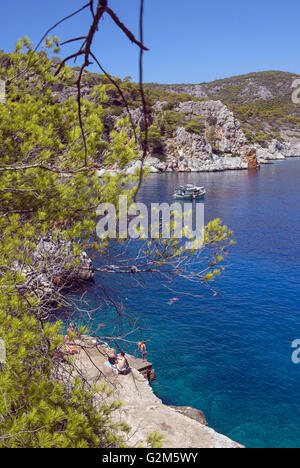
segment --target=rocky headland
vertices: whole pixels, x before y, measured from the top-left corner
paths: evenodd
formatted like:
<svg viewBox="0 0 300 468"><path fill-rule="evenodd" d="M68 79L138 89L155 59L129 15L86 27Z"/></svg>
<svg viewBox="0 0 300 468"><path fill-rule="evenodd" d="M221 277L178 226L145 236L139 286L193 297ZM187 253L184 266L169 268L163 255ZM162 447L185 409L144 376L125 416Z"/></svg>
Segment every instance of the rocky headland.
<svg viewBox="0 0 300 468"><path fill-rule="evenodd" d="M184 116L185 125L198 118L203 122L202 135L188 130L183 126L177 127L172 138L166 139L165 144L166 151L163 158L149 156L146 160L146 165L152 173L163 172L209 172L255 168L275 160L283 160L290 157L300 157L300 143L292 143L288 141L280 141L273 139L269 142L265 142L264 146L257 143L249 144L239 122L229 108L220 101L207 101L201 102L189 101L181 104L174 110ZM125 170L132 175L142 164L137 161ZM157 103L155 107L157 110L162 109L165 103Z"/></svg>
<svg viewBox="0 0 300 468"><path fill-rule="evenodd" d="M128 375L118 375L110 368L104 365L108 358L108 347L97 344L96 340L90 337L84 337L74 342L80 351L74 358L77 370L88 383L99 385L106 381L113 392L106 402L114 401L122 401L122 407L114 413L113 418L115 422L126 422L131 428L129 434L124 434L124 438L128 440L128 444L132 447L142 446L147 448L149 436L156 431L163 436L163 448L243 448L241 445L218 433L208 426L205 417L201 411L188 407L172 407L165 405L154 393L146 378L134 367ZM99 405L103 404L103 394L99 393L96 398Z"/></svg>

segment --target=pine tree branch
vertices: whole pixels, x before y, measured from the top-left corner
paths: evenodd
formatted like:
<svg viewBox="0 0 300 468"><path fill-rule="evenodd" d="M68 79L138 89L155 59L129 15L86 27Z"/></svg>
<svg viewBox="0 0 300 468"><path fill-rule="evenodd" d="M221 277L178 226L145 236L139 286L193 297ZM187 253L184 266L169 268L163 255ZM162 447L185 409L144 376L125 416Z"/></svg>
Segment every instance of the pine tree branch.
<svg viewBox="0 0 300 468"><path fill-rule="evenodd" d="M83 168L76 171L68 170L57 169L41 164L37 163L39 164L28 165L18 166L8 166L0 167L0 172L11 171L21 171L31 169L40 169L51 172L55 173L64 174L76 174L84 172L88 171L87 170L86 168Z"/></svg>

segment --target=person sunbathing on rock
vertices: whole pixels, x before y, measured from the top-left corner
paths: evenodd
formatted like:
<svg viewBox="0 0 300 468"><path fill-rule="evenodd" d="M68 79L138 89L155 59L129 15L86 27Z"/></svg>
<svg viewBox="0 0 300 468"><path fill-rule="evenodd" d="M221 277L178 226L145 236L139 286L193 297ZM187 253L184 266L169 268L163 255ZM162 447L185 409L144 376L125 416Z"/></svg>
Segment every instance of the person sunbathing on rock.
<svg viewBox="0 0 300 468"><path fill-rule="evenodd" d="M116 350L113 347L110 351L110 353L108 355L108 359L109 363L113 366L116 366L117 358Z"/></svg>
<svg viewBox="0 0 300 468"><path fill-rule="evenodd" d="M129 364L125 356L125 353L123 352L119 354L118 355L116 361L116 367L118 371L120 374L124 374L127 373L130 368Z"/></svg>

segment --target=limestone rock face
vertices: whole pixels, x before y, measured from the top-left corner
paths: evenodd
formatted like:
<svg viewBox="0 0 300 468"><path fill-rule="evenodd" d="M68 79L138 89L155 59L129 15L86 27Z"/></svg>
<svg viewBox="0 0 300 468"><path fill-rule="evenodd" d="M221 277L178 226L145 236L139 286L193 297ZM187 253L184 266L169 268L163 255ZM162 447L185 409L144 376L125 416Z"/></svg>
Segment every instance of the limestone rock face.
<svg viewBox="0 0 300 468"><path fill-rule="evenodd" d="M183 112L189 121L192 117L203 116L205 119L206 130L211 126L215 127L216 133L216 143L220 152L235 154L240 154L243 147L248 144L246 138L240 127L240 123L234 116L232 112L220 101L213 101L197 102L192 101L188 102L182 103L177 108L179 112Z"/></svg>
<svg viewBox="0 0 300 468"><path fill-rule="evenodd" d="M181 103L174 109L185 117L184 118L187 123L193 119L201 117L205 125L203 135L188 131L182 126L178 127L173 138L169 138L165 142L166 162L153 161L149 166L151 172L206 172L253 168L257 167L262 163L266 163L272 160L279 160L294 156L300 156L300 144L294 146L290 143L273 140L264 147L257 144L250 146L242 129L240 123L226 105L219 101L190 101ZM157 102L155 106L155 111L163 111L163 103ZM213 138L209 136L212 128Z"/></svg>
<svg viewBox="0 0 300 468"><path fill-rule="evenodd" d="M255 145L257 154L257 158L259 163L264 163L269 162L273 160L283 160L287 158L294 157L300 157L300 144L292 144L289 142L279 141L274 139L265 146L265 149L258 145Z"/></svg>
<svg viewBox="0 0 300 468"><path fill-rule="evenodd" d="M181 87L177 85L177 89L175 90L172 89L172 86L168 87L168 91L177 94L178 92L181 93L185 93L198 98L207 98L208 96L207 92L206 91L202 85L196 85L192 84L190 85L183 85L182 89L179 88Z"/></svg>
<svg viewBox="0 0 300 468"><path fill-rule="evenodd" d="M246 151L245 155L248 162L248 165L249 169L254 169L259 167L259 164L257 159L256 150L255 148L251 148Z"/></svg>
<svg viewBox="0 0 300 468"><path fill-rule="evenodd" d="M155 173L166 172L167 168L167 164L163 163L160 159L153 157L147 157L144 164L144 168L147 168L151 173ZM135 175L137 170L141 169L142 164L141 161L133 161L125 170L126 175Z"/></svg>
<svg viewBox="0 0 300 468"><path fill-rule="evenodd" d="M300 157L300 143L296 143L292 145L293 144L287 143L286 144L286 150L287 152L286 157Z"/></svg>
<svg viewBox="0 0 300 468"><path fill-rule="evenodd" d="M177 128L175 137L167 140L166 145L166 151L169 162L171 159L186 160L196 158L201 158L205 159L208 155L212 154L212 148L210 144L206 142L204 138L194 133L189 133L182 127Z"/></svg>
<svg viewBox="0 0 300 468"><path fill-rule="evenodd" d="M192 172L221 171L229 169L248 169L248 164L245 154L247 148L247 143L246 138L240 127L240 125L228 108L219 101L213 101L199 102L192 101L179 104L175 110L185 116L185 121L188 122L196 117L201 117L206 126L203 135L188 131L182 126L177 128L174 137L170 138L165 141L166 154L166 163L156 162L150 164L152 172L157 172L157 168L160 172ZM208 133L213 126L214 141L209 141ZM155 105L160 109L159 102Z"/></svg>
<svg viewBox="0 0 300 468"><path fill-rule="evenodd" d="M58 237L56 241L54 241L50 238L44 238L40 240L34 253L33 254L33 262L36 266L47 260L51 264L57 266L58 272L61 275L64 268L71 281L75 280L90 280L94 278L94 275L92 267L92 261L88 256L86 252L83 252L80 256L79 261L79 265L66 271L65 265L72 264L75 258L73 251L73 246L71 242L65 242Z"/></svg>
<svg viewBox="0 0 300 468"><path fill-rule="evenodd" d="M183 126L177 128L174 137L166 140L166 172L188 172L221 171L229 169L247 169L248 165L245 155L247 144L246 138L240 127L240 125L228 108L219 101L213 101L199 102L192 101L179 104L176 111L184 115L187 123L195 117L201 117L205 125L205 130L202 135L192 132L187 131ZM212 127L213 129L214 141L209 141L208 134Z"/></svg>
<svg viewBox="0 0 300 468"><path fill-rule="evenodd" d="M86 252L82 252L78 259L79 261L78 265L74 267L74 262L76 257L74 253L74 244L71 242L66 242L58 236L55 241L51 236L40 239L35 250L31 255L31 263L25 267L19 264L15 264L14 269L24 275L25 279L24 288L29 288L34 291L38 297L51 298L57 292L63 289L75 287L80 283L84 281L91 281L94 277L94 273L92 265L92 261L88 256Z"/></svg>
<svg viewBox="0 0 300 468"><path fill-rule="evenodd" d="M186 131L184 121L176 130L174 137L169 139L163 138L163 143L165 147L165 161L150 157L146 161L149 170L154 173L165 172L188 172L219 171L239 169L244 169L275 160L282 160L288 157L300 156L300 146L299 139L290 137L282 128L281 136L285 141L273 140L269 142L265 141L262 146L256 144L250 147L240 124L228 107L219 100L205 100L203 101L190 101L181 103L172 110L181 114L187 124L193 118L202 117L204 126L203 135ZM209 93L206 84L198 85L186 85L166 86L166 90L172 93L186 93L199 98L217 98L218 94L223 88L224 84L216 82ZM255 86L250 76L243 90L243 96L253 99L269 99L274 97L269 88L264 85ZM53 94L59 102L63 102L72 97L77 96L77 86L68 86L62 83L53 85ZM134 125L144 131L144 118L143 111L141 107L130 110L131 118ZM157 101L152 107L148 115L149 125L153 123L158 113L163 113L169 103ZM89 100L93 84L87 82L82 85L82 96ZM100 177L106 174L113 175L121 171L118 167L107 170L100 165L98 174ZM125 169L126 174L135 174L137 168L141 166L138 160ZM110 127L114 127L118 119L116 115L105 116ZM104 137L108 142L110 139L109 132ZM74 70L74 77L77 78L78 72ZM256 159L253 153L253 147L256 151ZM125 109L123 115L127 115Z"/></svg>
<svg viewBox="0 0 300 468"><path fill-rule="evenodd" d="M205 426L209 426L208 425L206 418L204 414L201 410L196 409L192 407L186 406L172 406L170 407L179 413L182 414L187 417L196 421Z"/></svg>
<svg viewBox="0 0 300 468"><path fill-rule="evenodd" d="M140 170L142 165L141 161L134 161L133 163L128 166L125 170L126 175L135 175L138 169L139 170Z"/></svg>
<svg viewBox="0 0 300 468"><path fill-rule="evenodd" d="M142 107L139 107L139 108L131 110L130 111L131 120L135 126L140 128L143 132L145 126L144 121L144 115ZM148 121L149 125L151 125L153 121L153 115L149 113L148 116Z"/></svg>
<svg viewBox="0 0 300 468"><path fill-rule="evenodd" d="M259 146L255 146L256 150L256 154L257 160L260 164L264 164L271 161L275 159L273 154L267 149L263 148ZM283 157L280 159L284 159Z"/></svg>
<svg viewBox="0 0 300 468"><path fill-rule="evenodd" d="M273 157L273 159L283 159L289 157L299 157L300 155L300 144L296 145L292 145L291 143L287 142L280 142L277 140L273 139L269 144L268 146L268 150L271 154Z"/></svg>
<svg viewBox="0 0 300 468"><path fill-rule="evenodd" d="M144 163L152 173L166 172L207 172L256 168L261 164L267 163L273 160L283 160L287 157L300 156L300 144L296 145L286 142L280 142L276 139L265 143L264 147L257 144L250 146L242 129L239 122L228 108L221 101L181 102L174 110L182 115L186 123L195 118L201 118L204 124L203 133L201 134L185 130L184 123L176 129L174 136L165 140L165 161L149 156ZM134 174L141 165L140 161L136 161L126 168L126 174ZM141 124L142 114L141 109L135 109L133 113L133 119L137 124ZM165 103L157 102L154 107L155 112L162 112Z"/></svg>

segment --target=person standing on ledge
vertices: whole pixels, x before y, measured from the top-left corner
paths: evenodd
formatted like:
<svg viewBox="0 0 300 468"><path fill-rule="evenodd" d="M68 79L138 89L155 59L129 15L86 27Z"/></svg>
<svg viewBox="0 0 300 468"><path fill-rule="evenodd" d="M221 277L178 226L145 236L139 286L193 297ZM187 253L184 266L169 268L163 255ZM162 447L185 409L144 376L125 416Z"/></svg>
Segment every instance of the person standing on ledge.
<svg viewBox="0 0 300 468"><path fill-rule="evenodd" d="M142 358L145 360L147 360L148 356L148 353L145 340L141 342L140 350L142 354Z"/></svg>

